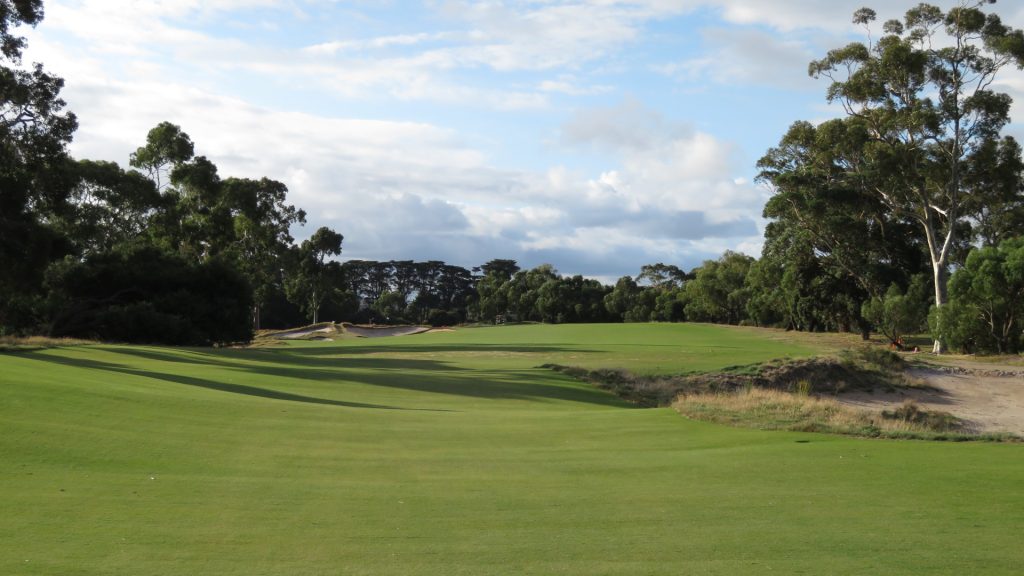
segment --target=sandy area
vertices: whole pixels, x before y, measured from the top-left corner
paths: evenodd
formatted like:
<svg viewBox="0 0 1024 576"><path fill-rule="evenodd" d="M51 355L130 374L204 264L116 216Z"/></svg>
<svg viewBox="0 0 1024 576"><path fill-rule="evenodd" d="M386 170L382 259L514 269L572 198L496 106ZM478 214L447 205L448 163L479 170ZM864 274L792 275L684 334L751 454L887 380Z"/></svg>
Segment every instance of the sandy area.
<svg viewBox="0 0 1024 576"><path fill-rule="evenodd" d="M978 432L1008 432L1024 436L1024 368L1004 365L983 364L971 362L955 362L912 369L909 374L928 386L921 389L902 390L892 393L883 392L842 394L837 398L840 402L875 411L897 407L908 398L913 399L924 411L935 410L948 412L964 420L970 430Z"/></svg>
<svg viewBox="0 0 1024 576"><path fill-rule="evenodd" d="M343 326L346 333L352 334L361 337L372 337L405 336L426 332L431 330L429 327L419 326L360 326L349 324L344 324Z"/></svg>
<svg viewBox="0 0 1024 576"><path fill-rule="evenodd" d="M306 328L279 332L272 335L276 338L289 339L295 339L319 333L328 334L336 333L336 329L333 325L330 325L319 328Z"/></svg>
<svg viewBox="0 0 1024 576"><path fill-rule="evenodd" d="M347 323L339 325L329 324L325 326L300 328L273 333L269 337L281 339L293 339L304 338L310 340L331 340L330 336L343 332L359 337L383 337L412 335L434 330L429 327L419 326L377 326L355 325Z"/></svg>

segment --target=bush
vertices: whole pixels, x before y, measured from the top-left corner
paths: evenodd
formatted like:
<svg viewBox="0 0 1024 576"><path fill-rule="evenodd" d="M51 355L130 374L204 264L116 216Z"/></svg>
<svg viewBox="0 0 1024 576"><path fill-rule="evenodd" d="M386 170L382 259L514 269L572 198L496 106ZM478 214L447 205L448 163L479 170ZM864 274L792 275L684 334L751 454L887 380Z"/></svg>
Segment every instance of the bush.
<svg viewBox="0 0 1024 576"><path fill-rule="evenodd" d="M435 327L446 326L452 326L460 323L460 319L458 315L450 311L438 309L431 309L427 315L427 323L431 326Z"/></svg>
<svg viewBox="0 0 1024 576"><path fill-rule="evenodd" d="M1016 353L1024 347L1024 261L1024 237L1005 240L998 248L986 247L975 249L969 254L964 266L953 274L949 282L949 303L933 313L930 319L934 333L952 348L970 352Z"/></svg>
<svg viewBox="0 0 1024 576"><path fill-rule="evenodd" d="M941 308L932 308L929 317L929 325L931 332L951 349L971 354L979 350L978 339L985 340L985 327L981 317L972 307L958 300L949 302ZM986 346L982 345L980 349L984 350Z"/></svg>
<svg viewBox="0 0 1024 576"><path fill-rule="evenodd" d="M252 290L239 272L220 262L197 264L152 247L144 247L126 251L97 254L80 263L65 263L52 269L47 282L51 291L51 335L137 343L156 343L178 345L206 345L250 340L252 336Z"/></svg>
<svg viewBox="0 0 1024 576"><path fill-rule="evenodd" d="M926 324L928 309L928 300L920 298L923 274L915 277L914 286L905 293L895 284L891 285L883 298L874 297L862 304L862 316L869 321L894 344L900 343L903 335L920 331Z"/></svg>

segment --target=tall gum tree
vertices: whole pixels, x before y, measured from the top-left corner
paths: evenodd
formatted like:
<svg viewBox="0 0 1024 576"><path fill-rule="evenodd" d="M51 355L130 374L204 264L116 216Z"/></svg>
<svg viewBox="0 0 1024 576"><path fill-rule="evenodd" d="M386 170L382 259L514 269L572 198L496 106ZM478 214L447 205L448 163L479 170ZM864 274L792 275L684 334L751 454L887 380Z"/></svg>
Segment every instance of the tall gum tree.
<svg viewBox="0 0 1024 576"><path fill-rule="evenodd" d="M866 43L857 42L829 52L826 57L809 65L810 76L832 80L827 92L828 101L842 106L847 124L865 131L869 137L848 161L847 178L863 190L878 197L889 210L920 225L925 237L933 274L935 307L942 307L947 301L946 288L950 258L971 215L971 207L984 202L988 189L971 185L975 180L965 177L983 162L999 162L990 155L981 153L997 143L1006 149L1015 149L1011 138L1000 139L1000 130L1009 122L1010 96L991 90L998 74L1006 66L1024 67L1024 34L1004 25L996 14L986 14L981 8L995 0L964 1L944 14L938 7L923 3L905 13L904 21L890 20L883 25L884 35L873 42L870 27L877 14L866 7L855 12L853 22L865 26L869 35ZM939 353L945 348L937 337L932 351ZM993 163L986 170L999 169Z"/></svg>

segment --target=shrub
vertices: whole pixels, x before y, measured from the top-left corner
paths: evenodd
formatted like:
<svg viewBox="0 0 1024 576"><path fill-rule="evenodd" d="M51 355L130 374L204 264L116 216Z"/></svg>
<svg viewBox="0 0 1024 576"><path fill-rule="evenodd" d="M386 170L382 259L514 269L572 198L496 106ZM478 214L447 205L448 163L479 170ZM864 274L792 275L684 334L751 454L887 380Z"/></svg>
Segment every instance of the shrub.
<svg viewBox="0 0 1024 576"><path fill-rule="evenodd" d="M79 263L66 263L52 269L48 279L51 292L51 335L137 343L156 343L178 345L206 345L250 340L252 335L252 292L244 277L230 266L214 261L198 265L150 246L126 251L96 254Z"/></svg>
<svg viewBox="0 0 1024 576"><path fill-rule="evenodd" d="M998 248L986 247L975 249L969 254L964 267L955 272L949 282L949 302L941 308L932 312L930 323L934 334L953 348L968 352L1014 353L1024 348L1024 261L1024 237L1003 241Z"/></svg>

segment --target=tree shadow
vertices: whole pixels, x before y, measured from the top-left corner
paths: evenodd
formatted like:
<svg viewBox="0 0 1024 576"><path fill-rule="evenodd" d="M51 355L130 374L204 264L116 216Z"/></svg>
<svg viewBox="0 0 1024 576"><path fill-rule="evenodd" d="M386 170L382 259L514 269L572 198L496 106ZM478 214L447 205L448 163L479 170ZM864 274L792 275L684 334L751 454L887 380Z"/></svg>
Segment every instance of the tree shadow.
<svg viewBox="0 0 1024 576"><path fill-rule="evenodd" d="M379 387L484 399L504 400L565 401L620 407L630 406L609 393L594 388L561 382L543 382L548 378L560 380L564 377L547 370L508 370L485 372L452 367L435 366L428 371L420 370L411 371L395 365L400 359L357 359L347 358L343 360L345 367L333 370L312 368L301 365L280 365L244 366L240 368L255 374L327 382L350 382Z"/></svg>
<svg viewBox="0 0 1024 576"><path fill-rule="evenodd" d="M602 351L546 345L469 344L465 343L416 345L396 345L390 344L381 346L367 345L318 346L285 348L267 348L258 350L276 351L297 356L360 355L386 353L391 354L453 353L464 354L498 354L502 353L519 354L558 354L562 353L581 354L596 354Z"/></svg>
<svg viewBox="0 0 1024 576"><path fill-rule="evenodd" d="M442 410L410 409L392 406L335 400L301 395L247 385L219 382L189 376L137 369L118 364L93 360L49 355L25 354L24 358L78 368L108 371L140 377L149 378L224 392L278 400L354 408L363 408L389 410L446 411Z"/></svg>
<svg viewBox="0 0 1024 576"><path fill-rule="evenodd" d="M243 349L221 350L117 346L103 348L108 352L150 361L171 362L184 365L205 366L246 373L254 376L313 381L329 386L351 383L387 388L482 399L508 400L563 401L618 407L632 406L607 392L575 382L571 378L545 370L512 369L474 370L431 358L394 358L389 355L405 352L409 354L443 352L513 352L550 353L571 351L560 347L542 346L529 347L493 345L462 345L447 346L331 346L308 348ZM241 384L231 384L177 374L175 368L162 372L116 364L85 365L91 361L44 356L48 360L154 378L224 391L280 399L361 407L394 408L314 398ZM383 352L389 356L366 356L372 352Z"/></svg>

